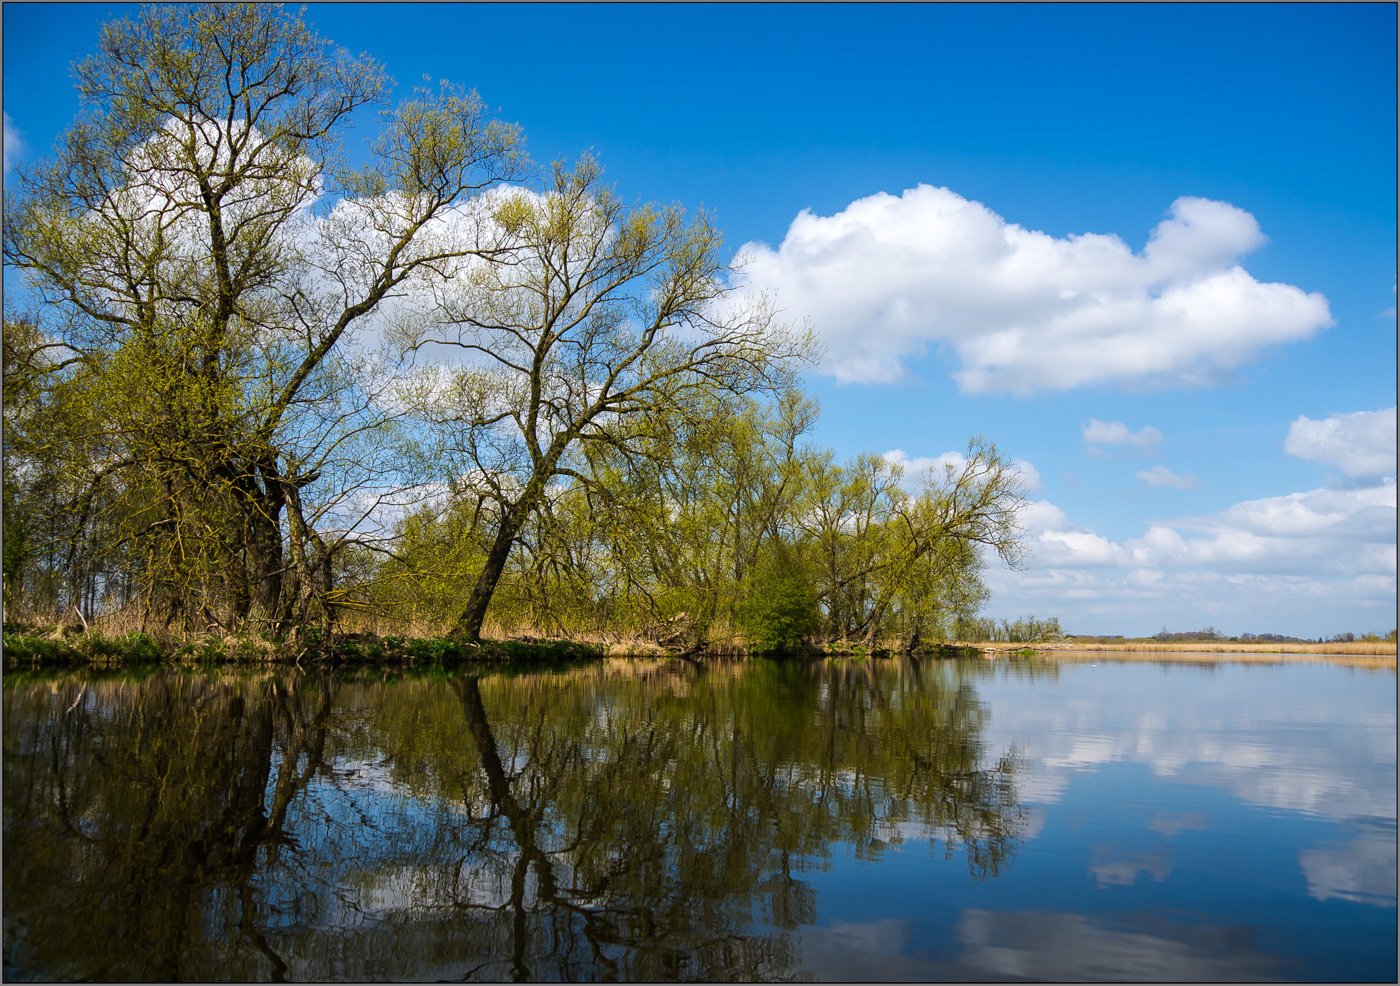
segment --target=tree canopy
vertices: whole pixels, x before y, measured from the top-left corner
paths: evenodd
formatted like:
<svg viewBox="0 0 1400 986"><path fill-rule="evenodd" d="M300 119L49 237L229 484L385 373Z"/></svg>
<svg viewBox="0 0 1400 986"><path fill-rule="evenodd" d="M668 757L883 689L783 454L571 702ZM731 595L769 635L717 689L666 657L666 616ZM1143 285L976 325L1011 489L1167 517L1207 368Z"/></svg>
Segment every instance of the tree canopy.
<svg viewBox="0 0 1400 986"><path fill-rule="evenodd" d="M420 626L477 638L487 625L555 633L624 632L694 646L735 633L774 648L806 640L945 635L986 597L977 574L988 552L1014 564L1020 554L1018 473L990 442L974 439L960 468L918 479L874 455L843 465L805 443L818 409L800 390L800 371L820 354L810 327L784 324L774 301L732 293L730 261L714 218L673 204L624 204L592 157L541 171L526 157L521 128L495 118L474 91L430 81L391 106L392 81L369 55L353 56L316 34L301 14L262 4L149 7L104 26L95 53L74 67L84 110L50 158L18 171L7 185L3 261L25 287L5 296L5 605L52 618L123 618L148 630L286 633L308 627ZM362 157L349 154L346 130L376 108L380 122Z"/></svg>

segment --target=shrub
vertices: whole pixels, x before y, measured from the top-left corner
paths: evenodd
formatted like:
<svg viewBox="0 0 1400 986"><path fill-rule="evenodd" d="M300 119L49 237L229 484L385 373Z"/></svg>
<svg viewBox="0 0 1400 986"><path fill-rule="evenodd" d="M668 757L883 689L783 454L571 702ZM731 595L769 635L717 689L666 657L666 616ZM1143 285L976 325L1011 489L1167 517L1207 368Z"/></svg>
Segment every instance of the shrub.
<svg viewBox="0 0 1400 986"><path fill-rule="evenodd" d="M746 595L736 608L736 621L754 653L791 651L798 648L820 628L820 618L815 591L800 561L788 546L778 541L769 551L750 575Z"/></svg>

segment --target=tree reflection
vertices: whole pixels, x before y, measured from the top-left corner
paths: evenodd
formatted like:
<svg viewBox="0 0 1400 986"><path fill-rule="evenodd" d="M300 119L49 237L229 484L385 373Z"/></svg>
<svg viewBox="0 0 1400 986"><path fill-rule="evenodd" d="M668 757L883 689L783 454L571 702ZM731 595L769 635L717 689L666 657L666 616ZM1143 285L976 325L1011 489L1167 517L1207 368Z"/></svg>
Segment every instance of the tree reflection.
<svg viewBox="0 0 1400 986"><path fill-rule="evenodd" d="M5 956L7 971L39 973L45 978L187 979L186 956L218 947L210 932L241 927L260 956L241 956L227 974L277 978L287 968L258 929L251 888L255 875L289 838L284 831L287 810L322 763L331 693L313 682L237 681L173 674L136 683L70 681L61 686L6 687L4 744Z"/></svg>
<svg viewBox="0 0 1400 986"><path fill-rule="evenodd" d="M845 846L866 860L909 838L929 839L983 880L1009 864L1021 826L1014 753L991 757L980 740L987 714L968 680L950 664L752 663L711 666L623 661L569 673L382 680L270 676L234 678L163 674L140 681L7 682L5 693L5 965L9 977L131 979L459 978L464 979L788 979L798 975L798 929L817 920L819 902L809 877Z"/></svg>

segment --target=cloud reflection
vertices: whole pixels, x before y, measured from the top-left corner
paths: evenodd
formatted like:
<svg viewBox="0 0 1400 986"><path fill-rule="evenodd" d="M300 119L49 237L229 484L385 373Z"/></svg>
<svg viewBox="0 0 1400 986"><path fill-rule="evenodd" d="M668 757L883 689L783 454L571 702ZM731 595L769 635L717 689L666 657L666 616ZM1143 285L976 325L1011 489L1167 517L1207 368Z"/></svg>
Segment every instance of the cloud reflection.
<svg viewBox="0 0 1400 986"><path fill-rule="evenodd" d="M1397 891L1397 860L1396 827L1392 825L1365 825L1358 834L1350 840L1300 852L1299 861L1307 881L1309 894L1320 901L1335 898L1384 907L1395 907Z"/></svg>
<svg viewBox="0 0 1400 986"><path fill-rule="evenodd" d="M993 718L988 734L993 745L1020 742L1033 771L1020 784L1023 803L1058 803L1073 776L1117 760L1149 764L1158 778L1222 788L1246 803L1345 822L1369 818L1396 819L1396 721L1393 691L1336 695L1336 676L1349 673L1343 668L1303 667L1272 673L1221 666L1210 674L1163 674L1161 667L1107 665L1101 668L1064 667L1057 689L1019 689L1005 700L992 699ZM1155 824L1149 826L1169 836L1187 825L1166 831Z"/></svg>
<svg viewBox="0 0 1400 986"><path fill-rule="evenodd" d="M1099 889L1111 886L1132 886L1140 873L1148 875L1158 883L1164 882L1171 872L1172 868L1169 856L1161 850L1143 853L1125 853L1112 847L1100 846L1094 850L1089 872L1094 876Z"/></svg>
<svg viewBox="0 0 1400 986"><path fill-rule="evenodd" d="M1146 826L1150 830L1157 831L1168 839L1183 831L1203 831L1208 828L1209 820L1205 815L1199 813L1169 814L1160 812L1155 814Z"/></svg>
<svg viewBox="0 0 1400 986"><path fill-rule="evenodd" d="M1100 919L1073 913L1032 911L1005 912L965 909L954 936L964 947L959 961L1000 978L1025 978L1046 981L1258 981L1278 978L1278 961L1254 947L1254 928L1242 925L1224 927L1175 921L1158 915L1128 914L1120 918L1121 927L1109 927Z"/></svg>

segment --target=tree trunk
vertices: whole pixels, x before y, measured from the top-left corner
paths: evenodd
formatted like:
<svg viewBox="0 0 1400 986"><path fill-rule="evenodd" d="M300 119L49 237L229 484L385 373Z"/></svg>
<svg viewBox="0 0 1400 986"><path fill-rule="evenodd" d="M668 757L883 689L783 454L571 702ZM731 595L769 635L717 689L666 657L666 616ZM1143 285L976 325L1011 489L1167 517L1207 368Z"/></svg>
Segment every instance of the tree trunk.
<svg viewBox="0 0 1400 986"><path fill-rule="evenodd" d="M883 594L874 607L868 623L863 645L872 653L875 649L879 631L889 600L888 594Z"/></svg>
<svg viewBox="0 0 1400 986"><path fill-rule="evenodd" d="M275 624L279 620L278 607L281 595L283 560L281 533L279 524L282 505L280 497L251 502L247 523L247 553L251 570L249 577L251 584L248 615L258 621Z"/></svg>
<svg viewBox="0 0 1400 986"><path fill-rule="evenodd" d="M284 563L280 519L285 497L282 487L282 479L273 461L258 463L257 472L261 474L262 488L247 473L239 477L234 486L245 515L245 546L250 568L247 616L276 632L284 632L289 612L289 607L278 608L281 601Z"/></svg>
<svg viewBox="0 0 1400 986"><path fill-rule="evenodd" d="M907 636L903 644L902 650L905 655L910 655L914 654L921 642L920 626L916 623L913 629Z"/></svg>
<svg viewBox="0 0 1400 986"><path fill-rule="evenodd" d="M497 533L477 582L462 613L451 630L450 635L479 641L482 626L494 592L511 550L515 536L521 527L528 510L523 498L503 512Z"/></svg>

